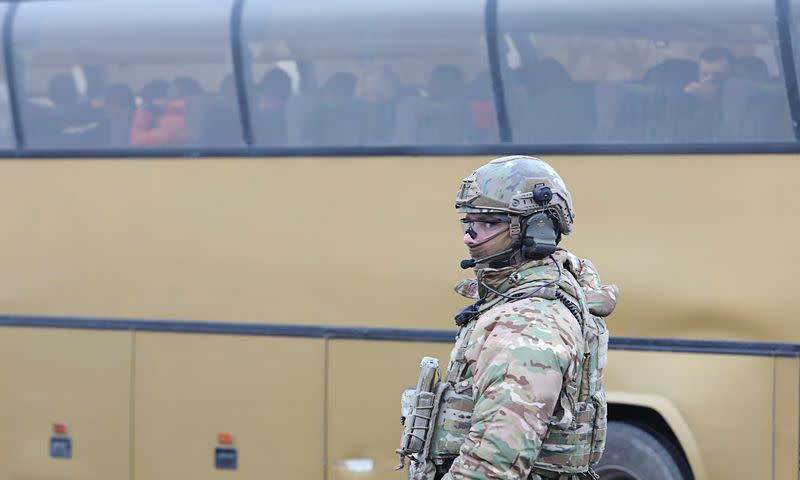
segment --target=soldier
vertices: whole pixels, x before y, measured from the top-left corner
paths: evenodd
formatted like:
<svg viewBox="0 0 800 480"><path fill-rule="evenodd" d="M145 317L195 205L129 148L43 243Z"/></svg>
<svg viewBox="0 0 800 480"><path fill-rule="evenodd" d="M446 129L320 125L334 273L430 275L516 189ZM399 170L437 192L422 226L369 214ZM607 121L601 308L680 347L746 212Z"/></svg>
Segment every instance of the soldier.
<svg viewBox="0 0 800 480"><path fill-rule="evenodd" d="M465 214L462 222L471 259L462 262L462 268L475 268L476 278L457 284L456 291L477 301L455 316L459 330L445 376L434 386L434 407L427 410L418 407L409 414L412 422L433 415L429 429L417 430L418 438L425 437L425 446L414 456L400 448L401 456L412 456L411 478L418 480L550 479L569 480L597 478L589 467L599 461L605 442L607 408L602 385L602 375L607 357L608 334L602 317L610 314L616 304L617 288L613 285L602 285L593 264L557 247L562 237L572 231L574 215L571 196L560 176L547 163L532 157L513 156L494 159L464 180L457 194L456 209Z"/></svg>

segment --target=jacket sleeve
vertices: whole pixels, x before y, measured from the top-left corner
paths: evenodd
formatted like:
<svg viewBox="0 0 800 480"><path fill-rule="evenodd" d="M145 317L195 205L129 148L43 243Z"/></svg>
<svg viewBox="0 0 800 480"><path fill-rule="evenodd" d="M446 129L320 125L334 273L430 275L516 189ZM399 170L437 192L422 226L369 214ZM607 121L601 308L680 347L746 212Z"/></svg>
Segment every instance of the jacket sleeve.
<svg viewBox="0 0 800 480"><path fill-rule="evenodd" d="M154 114L146 109L140 108L135 111L131 126L129 137L129 144L132 146L145 146L149 145L146 139L147 133L154 121Z"/></svg>
<svg viewBox="0 0 800 480"><path fill-rule="evenodd" d="M173 125L168 123L164 125L156 125L156 119L154 114L144 109L139 109L135 112L128 144L132 146L162 146L168 144L170 141L180 137L180 133L181 125Z"/></svg>
<svg viewBox="0 0 800 480"><path fill-rule="evenodd" d="M480 333L481 321L476 329L478 340L470 346L467 354L468 362L473 356L475 402L470 433L445 479L503 480L526 479L538 454L562 389L562 379L569 368L575 352L569 341L575 334L570 328L563 329L561 319L570 314L545 301L538 301L525 307L507 304L498 311Z"/></svg>

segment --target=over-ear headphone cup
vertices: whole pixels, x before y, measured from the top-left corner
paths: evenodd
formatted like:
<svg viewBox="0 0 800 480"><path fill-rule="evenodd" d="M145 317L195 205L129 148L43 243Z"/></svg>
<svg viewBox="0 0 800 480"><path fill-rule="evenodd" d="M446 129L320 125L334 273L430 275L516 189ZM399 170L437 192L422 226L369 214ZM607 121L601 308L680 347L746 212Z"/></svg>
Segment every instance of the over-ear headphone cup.
<svg viewBox="0 0 800 480"><path fill-rule="evenodd" d="M525 222L525 226L522 237L522 252L525 257L529 259L542 259L555 252L558 238L557 223L547 212L539 212L527 218Z"/></svg>

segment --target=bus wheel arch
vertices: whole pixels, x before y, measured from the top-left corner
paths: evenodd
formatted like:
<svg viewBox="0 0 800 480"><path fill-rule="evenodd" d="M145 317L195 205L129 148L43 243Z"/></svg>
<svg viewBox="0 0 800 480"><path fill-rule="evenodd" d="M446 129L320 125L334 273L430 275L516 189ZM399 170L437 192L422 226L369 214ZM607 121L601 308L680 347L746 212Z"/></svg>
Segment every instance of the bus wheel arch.
<svg viewBox="0 0 800 480"><path fill-rule="evenodd" d="M685 459L669 441L663 438L654 430L639 424L617 421L608 422L607 441L604 455L594 469L601 480L694 480L690 468Z"/></svg>
<svg viewBox="0 0 800 480"><path fill-rule="evenodd" d="M642 394L608 391L607 395L608 399L608 415L609 427L622 424L632 426L634 430L625 429L627 434L636 434L635 429L640 429L644 438L649 435L658 440L675 459L676 463L680 465L685 477L697 480L707 480L698 444L682 415L674 404L669 400L658 395ZM647 437L641 440L647 441Z"/></svg>

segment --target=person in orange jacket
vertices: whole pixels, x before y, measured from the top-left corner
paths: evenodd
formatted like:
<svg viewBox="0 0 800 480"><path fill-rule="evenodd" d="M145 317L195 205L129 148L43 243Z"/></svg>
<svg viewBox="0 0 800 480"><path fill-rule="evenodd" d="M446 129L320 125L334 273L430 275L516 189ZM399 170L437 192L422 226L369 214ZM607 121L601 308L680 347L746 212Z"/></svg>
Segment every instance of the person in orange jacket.
<svg viewBox="0 0 800 480"><path fill-rule="evenodd" d="M142 90L142 104L134 114L129 139L129 145L136 146L156 147L161 146L178 146L186 142L187 136L186 100L182 98L168 98L168 82L156 79L148 83Z"/></svg>

